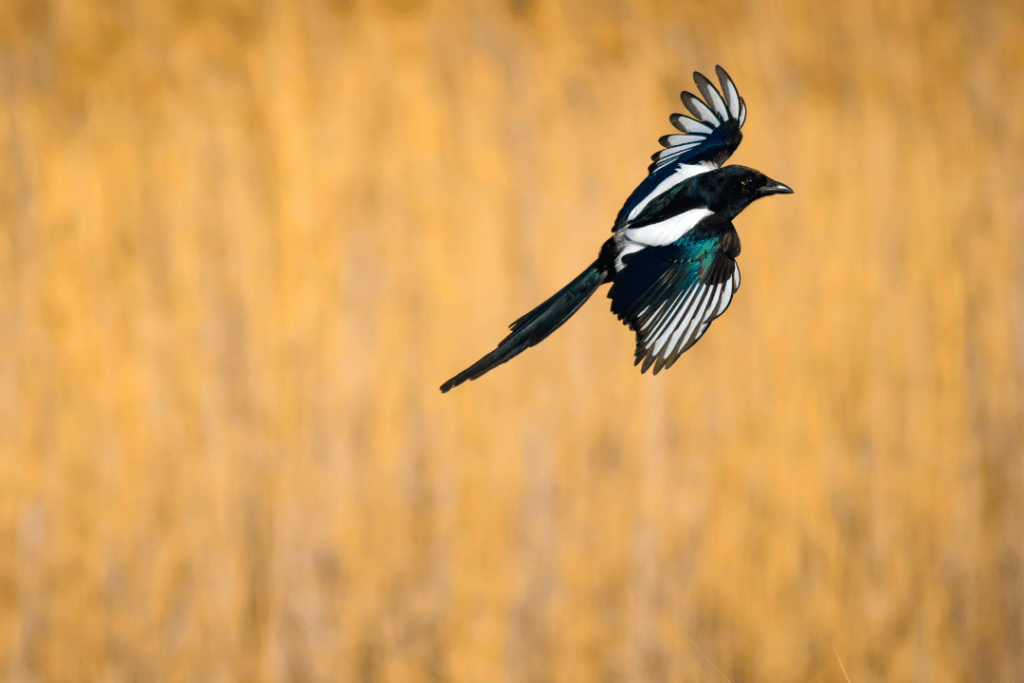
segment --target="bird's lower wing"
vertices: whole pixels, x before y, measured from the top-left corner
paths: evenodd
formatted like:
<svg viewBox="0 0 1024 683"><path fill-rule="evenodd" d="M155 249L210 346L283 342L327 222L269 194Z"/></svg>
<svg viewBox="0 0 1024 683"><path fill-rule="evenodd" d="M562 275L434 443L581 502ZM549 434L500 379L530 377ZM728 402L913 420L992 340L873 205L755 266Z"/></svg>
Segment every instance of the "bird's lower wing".
<svg viewBox="0 0 1024 683"><path fill-rule="evenodd" d="M670 366L703 335L713 320L725 312L740 284L739 267L729 253L729 242L734 233L698 239L685 240L682 244L647 248L626 258L627 266L616 275L609 296L612 300L612 311L636 333L635 364L642 364L641 371L645 372L653 366L653 374Z"/></svg>

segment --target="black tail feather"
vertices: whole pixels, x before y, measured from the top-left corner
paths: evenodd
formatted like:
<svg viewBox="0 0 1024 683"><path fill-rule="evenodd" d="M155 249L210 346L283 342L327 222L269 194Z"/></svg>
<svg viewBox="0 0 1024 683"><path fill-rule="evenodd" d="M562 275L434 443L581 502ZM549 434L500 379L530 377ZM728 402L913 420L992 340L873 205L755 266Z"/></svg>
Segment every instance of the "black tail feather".
<svg viewBox="0 0 1024 683"><path fill-rule="evenodd" d="M494 368L512 359L526 349L542 341L572 316L590 297L606 279L606 273L597 261L571 282L543 303L511 324L511 333L499 343L498 347L465 370L443 384L440 389L443 394L468 380L475 380Z"/></svg>

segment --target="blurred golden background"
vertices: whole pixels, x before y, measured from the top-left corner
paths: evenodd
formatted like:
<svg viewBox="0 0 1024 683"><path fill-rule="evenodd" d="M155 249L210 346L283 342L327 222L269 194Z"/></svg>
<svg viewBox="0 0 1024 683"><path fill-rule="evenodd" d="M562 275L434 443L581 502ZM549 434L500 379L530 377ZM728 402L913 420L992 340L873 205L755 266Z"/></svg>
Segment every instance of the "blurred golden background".
<svg viewBox="0 0 1024 683"><path fill-rule="evenodd" d="M0 680L45 681L582 681L846 681L854 681L1024 681L1024 19L1019 3L754 1L386 0L206 1L4 0L0 19ZM634 336L609 313L604 289L551 339L483 378L442 396L438 385L495 346L509 324L590 264L653 151L695 69L710 74L721 63L749 105L744 143L733 158L795 187L796 195L758 202L738 218L743 286L728 313L669 371L652 378L632 367Z"/></svg>

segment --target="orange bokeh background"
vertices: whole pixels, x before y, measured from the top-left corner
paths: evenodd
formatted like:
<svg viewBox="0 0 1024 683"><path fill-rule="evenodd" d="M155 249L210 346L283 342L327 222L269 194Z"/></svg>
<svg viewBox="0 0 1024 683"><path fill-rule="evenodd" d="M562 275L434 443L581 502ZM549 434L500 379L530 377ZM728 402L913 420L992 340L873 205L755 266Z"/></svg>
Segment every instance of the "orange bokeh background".
<svg viewBox="0 0 1024 683"><path fill-rule="evenodd" d="M0 18L0 679L29 681L654 681L751 681L841 681L868 682L1022 681L1024 604L1024 15L1016 3L741 1L393 0L196 1L5 0ZM744 142L733 159L791 185L797 193L756 203L738 218L743 284L728 313L670 370L652 378L633 368L633 335L610 314L603 290L550 340L479 380L441 396L439 384L492 348L513 321L590 264L663 134L695 69L710 74L718 63L730 71L749 107Z"/></svg>

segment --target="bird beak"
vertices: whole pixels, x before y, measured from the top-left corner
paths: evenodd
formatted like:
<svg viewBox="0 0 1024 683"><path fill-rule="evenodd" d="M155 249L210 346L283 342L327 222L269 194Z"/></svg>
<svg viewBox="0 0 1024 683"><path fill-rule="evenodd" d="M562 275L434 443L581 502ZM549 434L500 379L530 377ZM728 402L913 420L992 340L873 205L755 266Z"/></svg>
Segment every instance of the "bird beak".
<svg viewBox="0 0 1024 683"><path fill-rule="evenodd" d="M776 194L792 194L794 191L786 185L773 180L771 185L764 187L760 191L760 196L766 196Z"/></svg>

